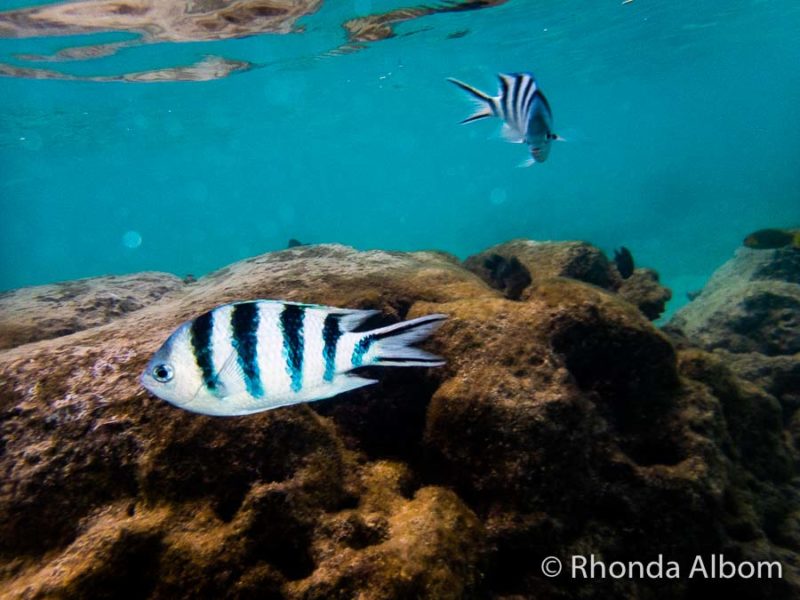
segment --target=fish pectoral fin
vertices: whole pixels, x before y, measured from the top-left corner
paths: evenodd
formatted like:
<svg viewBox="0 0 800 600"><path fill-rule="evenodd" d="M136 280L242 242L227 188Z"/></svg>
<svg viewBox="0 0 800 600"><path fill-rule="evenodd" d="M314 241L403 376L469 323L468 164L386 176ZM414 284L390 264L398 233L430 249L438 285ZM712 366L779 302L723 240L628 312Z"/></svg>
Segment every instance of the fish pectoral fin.
<svg viewBox="0 0 800 600"><path fill-rule="evenodd" d="M531 166L537 162L534 158L528 158L517 165L518 168L526 168Z"/></svg>
<svg viewBox="0 0 800 600"><path fill-rule="evenodd" d="M504 124L501 130L501 135L503 139L511 143L525 143L524 134L520 133L517 129L513 127L508 124Z"/></svg>
<svg viewBox="0 0 800 600"><path fill-rule="evenodd" d="M244 379L237 357L237 353L235 350L230 352L219 371L216 375L214 379L215 386L213 390L214 395L221 398L229 396L232 390L228 390L223 382L226 378L235 381L243 381ZM226 376L234 373L235 377L231 379Z"/></svg>

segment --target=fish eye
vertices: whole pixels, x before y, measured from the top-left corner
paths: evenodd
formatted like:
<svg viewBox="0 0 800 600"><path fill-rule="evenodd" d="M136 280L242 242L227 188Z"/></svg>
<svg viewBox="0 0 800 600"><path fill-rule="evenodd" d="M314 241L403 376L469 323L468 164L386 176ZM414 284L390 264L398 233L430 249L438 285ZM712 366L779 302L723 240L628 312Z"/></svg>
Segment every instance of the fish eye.
<svg viewBox="0 0 800 600"><path fill-rule="evenodd" d="M158 364L153 368L151 372L154 379L159 382L164 383L168 382L172 379L174 374L173 370L171 366L167 364Z"/></svg>

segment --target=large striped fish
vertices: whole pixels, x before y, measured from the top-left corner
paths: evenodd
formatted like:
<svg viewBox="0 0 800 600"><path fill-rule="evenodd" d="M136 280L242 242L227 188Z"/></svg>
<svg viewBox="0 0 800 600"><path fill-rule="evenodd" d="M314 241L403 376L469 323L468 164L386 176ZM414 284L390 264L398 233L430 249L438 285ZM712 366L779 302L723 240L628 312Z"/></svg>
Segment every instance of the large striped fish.
<svg viewBox="0 0 800 600"><path fill-rule="evenodd" d="M531 157L519 165L527 167L537 162L547 161L552 141L563 139L552 132L552 113L548 102L531 73L516 73L514 74L499 74L500 86L498 96L493 97L463 82L452 78L447 79L470 94L479 104L478 110L460 123L467 123L493 116L501 118L504 122L501 135L508 141L514 143L525 143L530 147Z"/></svg>
<svg viewBox="0 0 800 600"><path fill-rule="evenodd" d="M444 364L442 358L411 346L432 333L447 316L434 314L368 331L354 331L364 320L380 311L339 309L332 307L266 300L259 300L222 305L181 325L152 357L141 377L141 384L155 395L186 410L210 415L227 416L249 414L287 405L318 400L371 384L377 381L349 374L352 369L364 366L438 366Z"/></svg>

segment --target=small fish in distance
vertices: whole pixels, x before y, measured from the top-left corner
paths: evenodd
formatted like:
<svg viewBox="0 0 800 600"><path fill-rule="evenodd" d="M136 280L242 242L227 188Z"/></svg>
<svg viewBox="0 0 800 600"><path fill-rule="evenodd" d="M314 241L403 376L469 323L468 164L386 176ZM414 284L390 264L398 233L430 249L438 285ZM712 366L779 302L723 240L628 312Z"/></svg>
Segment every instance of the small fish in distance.
<svg viewBox="0 0 800 600"><path fill-rule="evenodd" d="M748 235L743 241L743 245L749 248L759 250L776 249L791 246L800 250L800 230L794 230L776 229L772 229L764 229L756 231Z"/></svg>
<svg viewBox="0 0 800 600"><path fill-rule="evenodd" d="M629 249L623 246L614 251L614 262L620 275L624 279L628 279L633 274L635 267L633 257Z"/></svg>
<svg viewBox="0 0 800 600"><path fill-rule="evenodd" d="M257 300L219 306L179 326L149 361L140 380L143 386L153 394L181 408L198 413L220 416L245 415L288 405L318 400L378 382L347 373L361 366L441 366L445 360L411 345L426 338L441 325L446 315L434 314L367 331L353 331L378 310L355 310L270 300Z"/></svg>
<svg viewBox="0 0 800 600"><path fill-rule="evenodd" d="M461 122L462 124L493 116L501 118L504 122L501 135L508 141L514 143L525 143L530 147L531 157L518 166L526 167L546 161L549 155L552 142L557 140L564 141L552 131L553 118L549 103L539 88L531 73L499 74L500 86L498 96L493 97L463 82L452 78L447 79L470 95L479 102L478 110Z"/></svg>

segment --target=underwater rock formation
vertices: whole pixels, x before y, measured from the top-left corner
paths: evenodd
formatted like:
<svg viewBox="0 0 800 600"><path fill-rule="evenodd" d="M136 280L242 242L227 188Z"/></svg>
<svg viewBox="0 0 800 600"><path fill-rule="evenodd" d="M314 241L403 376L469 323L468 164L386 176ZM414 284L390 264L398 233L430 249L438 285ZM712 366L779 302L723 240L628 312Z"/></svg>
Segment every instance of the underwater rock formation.
<svg viewBox="0 0 800 600"><path fill-rule="evenodd" d="M725 365L740 378L749 382L766 395L763 405L770 404L769 415L752 415L743 427L752 422L763 423L765 418L782 423L781 435L790 442L795 462L800 448L800 253L792 247L764 250L738 249L734 257L717 270L703 289L693 301L675 314L664 329L685 345L695 345L713 352L714 360ZM763 456L764 449L759 443L748 450L750 456ZM772 452L773 444L765 446Z"/></svg>
<svg viewBox="0 0 800 600"><path fill-rule="evenodd" d="M613 265L599 249L585 242L541 242L532 240L518 239L491 247L478 254L465 259L465 267L474 272L487 282L492 280L491 269L487 269L485 261L495 255L509 260L516 259L528 270L534 282L559 277L565 277L589 283L610 291L617 291L622 280Z"/></svg>
<svg viewBox="0 0 800 600"><path fill-rule="evenodd" d="M779 404L770 394L737 378L718 357L697 349L678 350L629 301L579 281L533 275L522 302L509 300L445 253L359 252L339 245L301 246L236 263L107 324L52 339L23 344L0 353L0 594L5 598L94 597L177 598L525 598L698 597L712 589L751 598L790 599L800 593L797 451L784 436ZM448 359L442 368L385 370L380 384L331 399L237 418L215 418L187 413L148 395L136 381L149 356L178 323L220 303L252 298L276 298L380 310L393 320L442 311L451 317L424 346ZM739 559L781 560L785 571L781 580L579 580L541 575L543 557L597 554L605 560L652 560L660 553L685 565L696 554L722 553Z"/></svg>
<svg viewBox="0 0 800 600"><path fill-rule="evenodd" d="M660 284L659 276L657 272L651 269L637 268L628 278L624 279L618 290L620 296L638 307L643 314L650 320L657 320L664 311L667 303L672 297L671 290Z"/></svg>
<svg viewBox="0 0 800 600"><path fill-rule="evenodd" d="M19 289L0 294L0 349L13 347L22 344L61 336L106 324L123 315L140 309L183 287L181 279L173 275L164 273L140 273L135 275L98 277Z"/></svg>
<svg viewBox="0 0 800 600"><path fill-rule="evenodd" d="M701 347L710 350L718 348L737 353L755 352L770 356L800 353L800 252L791 247L771 250L753 250L740 247L734 257L717 270L699 295L693 301L677 312L670 322L668 328L685 336Z"/></svg>
<svg viewBox="0 0 800 600"><path fill-rule="evenodd" d="M560 277L579 280L619 294L627 301L637 306L651 320L656 320L663 312L671 296L670 290L659 283L658 273L650 269L635 269L626 279L621 276L616 265L605 256L601 250L585 242L542 242L531 240L519 239L494 246L466 259L464 266L475 273L491 286L504 292L507 298L526 300L530 295L525 291L530 283Z"/></svg>

